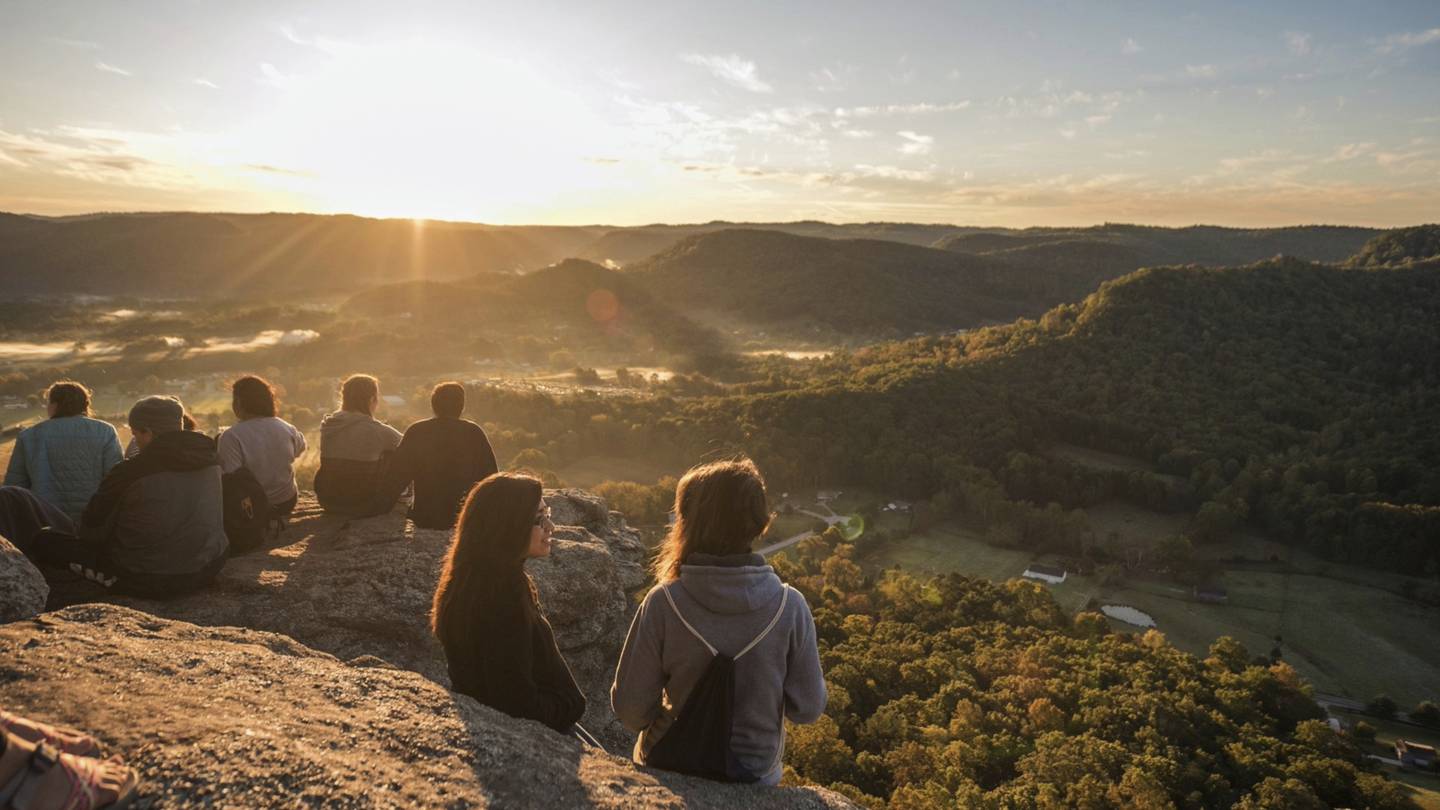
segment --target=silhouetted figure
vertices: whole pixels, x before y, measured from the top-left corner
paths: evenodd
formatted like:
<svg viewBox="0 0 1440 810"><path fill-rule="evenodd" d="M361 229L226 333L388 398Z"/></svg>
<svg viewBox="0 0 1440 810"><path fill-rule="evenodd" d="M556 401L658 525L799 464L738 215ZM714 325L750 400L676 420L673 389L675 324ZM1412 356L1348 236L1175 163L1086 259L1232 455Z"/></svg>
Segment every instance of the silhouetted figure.
<svg viewBox="0 0 1440 810"><path fill-rule="evenodd" d="M315 481L315 491L321 506L328 512L351 516L365 516L377 513L384 464L400 442L401 434L388 425L375 419L373 415L379 404L379 382L374 376L359 374L346 378L341 387L341 409L322 419L320 445L321 462Z"/></svg>
<svg viewBox="0 0 1440 810"><path fill-rule="evenodd" d="M386 465L380 508L388 508L413 481L414 497L408 516L419 528L448 529L454 526L465 496L476 483L497 472L498 467L493 450L481 425L461 418L465 405L465 387L457 382L447 382L436 385L430 398L434 417L413 424L406 430L397 450Z"/></svg>

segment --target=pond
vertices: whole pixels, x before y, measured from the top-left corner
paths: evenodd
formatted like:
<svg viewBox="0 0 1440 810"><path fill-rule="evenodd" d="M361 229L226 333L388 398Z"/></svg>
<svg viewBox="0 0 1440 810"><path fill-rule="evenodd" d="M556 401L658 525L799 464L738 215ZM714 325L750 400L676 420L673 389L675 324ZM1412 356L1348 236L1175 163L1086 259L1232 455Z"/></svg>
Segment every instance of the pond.
<svg viewBox="0 0 1440 810"><path fill-rule="evenodd" d="M1133 607L1125 605L1103 605L1100 610L1107 616L1134 626L1145 628L1151 628L1156 627L1156 622L1150 615Z"/></svg>

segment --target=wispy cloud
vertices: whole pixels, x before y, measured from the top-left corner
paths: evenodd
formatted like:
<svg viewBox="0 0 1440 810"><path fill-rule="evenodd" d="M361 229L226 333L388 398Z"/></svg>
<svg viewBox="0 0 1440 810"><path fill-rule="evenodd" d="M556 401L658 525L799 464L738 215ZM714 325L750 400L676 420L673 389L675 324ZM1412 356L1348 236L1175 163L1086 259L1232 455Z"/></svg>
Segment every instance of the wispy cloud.
<svg viewBox="0 0 1440 810"><path fill-rule="evenodd" d="M262 62L259 66L261 74L260 82L280 89L285 89L293 84L293 78L285 74L274 65L268 62Z"/></svg>
<svg viewBox="0 0 1440 810"><path fill-rule="evenodd" d="M219 85L205 78L202 77L193 79L192 83L196 85L213 89L220 89Z"/></svg>
<svg viewBox="0 0 1440 810"><path fill-rule="evenodd" d="M1346 162L1365 155L1373 151L1377 145L1371 142L1343 144L1334 153L1320 162L1324 163Z"/></svg>
<svg viewBox="0 0 1440 810"><path fill-rule="evenodd" d="M102 61L98 61L93 65L97 70L127 77L132 76L132 72Z"/></svg>
<svg viewBox="0 0 1440 810"><path fill-rule="evenodd" d="M718 78L750 92L769 93L773 91L773 86L759 78L757 64L736 54L720 55L709 55L694 53L682 54L682 60L687 63L705 68Z"/></svg>
<svg viewBox="0 0 1440 810"><path fill-rule="evenodd" d="M1141 52L1144 48L1133 38L1126 38L1122 44L1121 49L1122 54L1131 55Z"/></svg>
<svg viewBox="0 0 1440 810"><path fill-rule="evenodd" d="M902 115L922 115L963 110L971 107L971 100L961 100L952 102L936 103L928 102L871 106L841 107L835 109L834 113L838 118L853 117L857 118Z"/></svg>
<svg viewBox="0 0 1440 810"><path fill-rule="evenodd" d="M1193 78L1215 78L1218 74L1218 69L1214 64L1208 64L1188 65L1185 66L1185 71L1187 75Z"/></svg>
<svg viewBox="0 0 1440 810"><path fill-rule="evenodd" d="M1438 42L1440 42L1440 26L1422 31L1414 32L1406 32L1389 36L1376 48L1377 52L1384 54Z"/></svg>
<svg viewBox="0 0 1440 810"><path fill-rule="evenodd" d="M934 136L920 134L909 130L896 132L904 141L897 150L903 154L912 155L924 155L930 152L934 143Z"/></svg>
<svg viewBox="0 0 1440 810"><path fill-rule="evenodd" d="M1292 31L1285 31L1282 36L1288 51L1292 54L1298 56L1308 55L1312 49L1312 35L1306 32Z"/></svg>

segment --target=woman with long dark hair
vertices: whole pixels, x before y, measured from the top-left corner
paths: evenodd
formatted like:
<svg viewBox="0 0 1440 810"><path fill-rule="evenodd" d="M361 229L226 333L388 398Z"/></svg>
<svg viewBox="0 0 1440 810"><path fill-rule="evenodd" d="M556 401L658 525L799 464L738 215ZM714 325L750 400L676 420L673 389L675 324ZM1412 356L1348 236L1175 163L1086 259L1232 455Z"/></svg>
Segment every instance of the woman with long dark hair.
<svg viewBox="0 0 1440 810"><path fill-rule="evenodd" d="M714 660L723 656L734 678L723 772L687 771L731 781L777 784L781 776L785 718L800 724L816 721L825 707L827 695L819 661L814 622L804 597L781 581L761 555L751 552L752 543L763 534L770 520L764 481L752 461L713 462L690 469L678 484L674 506L675 522L653 563L657 583L634 616L619 662L610 695L615 714L630 729L640 733L633 753L637 763L676 768L686 754L669 750L692 745L692 740L660 746L669 730L681 727L682 710L703 711L709 707L687 703L693 691L702 694ZM684 718L686 730L714 728L720 718Z"/></svg>
<svg viewBox="0 0 1440 810"><path fill-rule="evenodd" d="M536 720L558 731L585 736L576 724L585 711L585 700L557 646L551 626L542 613L533 581L524 569L525 560L549 555L553 527L540 480L525 475L497 473L474 485L464 503L433 599L431 628L445 650L453 689L512 716Z"/></svg>

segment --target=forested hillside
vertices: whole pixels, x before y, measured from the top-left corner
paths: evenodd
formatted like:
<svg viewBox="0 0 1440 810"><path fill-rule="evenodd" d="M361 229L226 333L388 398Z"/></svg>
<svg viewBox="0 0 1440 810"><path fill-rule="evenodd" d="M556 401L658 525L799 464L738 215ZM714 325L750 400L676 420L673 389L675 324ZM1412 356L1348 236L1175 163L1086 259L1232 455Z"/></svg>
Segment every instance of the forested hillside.
<svg viewBox="0 0 1440 810"><path fill-rule="evenodd" d="M458 282L416 282L378 287L353 296L341 311L366 329L392 334L392 347L382 354L438 356L453 364L457 358L494 356L505 343L513 352L527 340L541 347L558 336L570 350L594 349L638 357L661 351L679 365L720 354L724 347L720 335L657 301L626 276L587 261L571 259L525 275L483 274ZM395 345L393 339L413 340L417 346Z"/></svg>
<svg viewBox="0 0 1440 810"><path fill-rule="evenodd" d="M1252 656L1231 638L1218 639L1203 661L1176 649L1158 633L1112 634L1100 614L1065 615L1042 586L1020 580L1001 585L956 575L925 581L894 571L868 578L853 561L855 549L831 536L807 542L774 562L781 575L804 593L814 612L830 696L825 715L816 725L790 727L785 763L801 778L840 790L875 807L918 808L987 807L1187 808L1412 807L1398 786L1372 771L1349 739L1332 731L1293 668Z"/></svg>
<svg viewBox="0 0 1440 810"><path fill-rule="evenodd" d="M1440 256L1440 225L1433 224L1389 231L1368 241L1355 256L1351 257L1349 264L1358 267L1372 267L1392 265L1424 260Z"/></svg>
<svg viewBox="0 0 1440 810"><path fill-rule="evenodd" d="M965 334L878 345L813 366L801 377L781 375L729 388L729 396L594 403L490 400L484 407L523 434L566 437L538 448L556 459L597 452L655 452L684 462L726 448L751 453L780 486L850 482L930 500L938 514L961 513L1017 545L1097 559L1115 552L1068 511L1118 496L1152 508L1196 514L1195 542L1223 536L1245 522L1327 557L1417 573L1440 571L1440 329L1440 261L1367 272L1284 259L1233 269L1166 268L1145 270L1107 284L1082 303L1057 307L1041 318ZM1134 457L1144 465L1128 472L1086 468L1046 452L1058 441Z"/></svg>
<svg viewBox="0 0 1440 810"><path fill-rule="evenodd" d="M672 305L719 316L756 328L794 333L819 332L825 335L906 335L918 332L954 329L986 322L1008 321L1019 314L1043 312L1044 305L1023 295L1024 281L1011 278L1014 268L998 261L880 240L836 240L738 228L690 237L663 253L626 268L625 273Z"/></svg>

